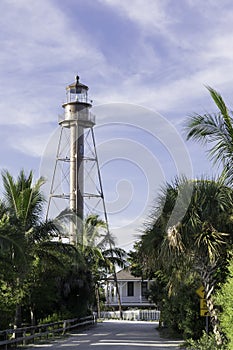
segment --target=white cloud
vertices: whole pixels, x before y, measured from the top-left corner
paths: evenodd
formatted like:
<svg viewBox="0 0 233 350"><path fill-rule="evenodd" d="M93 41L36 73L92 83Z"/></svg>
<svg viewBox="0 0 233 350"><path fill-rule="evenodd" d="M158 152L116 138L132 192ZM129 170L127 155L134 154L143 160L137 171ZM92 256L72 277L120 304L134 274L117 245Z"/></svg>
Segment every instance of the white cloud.
<svg viewBox="0 0 233 350"><path fill-rule="evenodd" d="M97 100L103 103L114 102L120 102L137 103L159 111L163 113L170 112L190 113L203 106L198 105L198 98L201 102L205 93L204 84L223 89L232 82L232 77L229 73L233 67L232 59L233 51L230 44L233 40L232 13L227 7L219 3L196 1L188 1L184 3L186 12L184 14L175 9L173 18L171 8L172 2L167 1L159 2L147 0L130 1L114 0L98 0L103 4L110 6L118 14L133 21L142 28L141 34L134 46L137 46L138 52L136 63L138 70L124 78L118 83L122 85L117 91L116 86L110 86L103 96L101 91L96 94ZM165 56L155 47L159 36L159 45L163 42L167 50ZM230 5L230 1L224 1L225 5ZM215 16L214 27L212 21L212 16ZM150 40L147 40L147 34L151 34ZM197 30L193 30L192 25L195 25ZM191 23L189 29L188 24L189 18ZM197 18L193 17L198 14Z"/></svg>
<svg viewBox="0 0 233 350"><path fill-rule="evenodd" d="M0 40L1 47L0 68L1 85L0 90L1 97L0 114L0 122L4 124L19 123L30 125L41 122L46 122L57 117L51 115L57 104L63 102L56 100L56 96L65 94L64 80L71 79L78 68L91 67L92 71L96 66L105 67L105 58L93 43L90 36L77 26L77 32L72 29L68 19L59 8L50 1L31 2L19 0L17 1L2 1L0 5L1 13L4 13L0 21L2 36ZM100 72L105 70L101 67Z"/></svg>
<svg viewBox="0 0 233 350"><path fill-rule="evenodd" d="M33 138L31 132L30 134L30 130L25 130L24 135L20 137L18 137L17 143L14 143L14 139L10 137L9 140L11 143L13 148L25 154L26 155L39 158L43 155L44 150L48 142L49 136L46 130L40 130L40 133L33 131Z"/></svg>
<svg viewBox="0 0 233 350"><path fill-rule="evenodd" d="M40 2L31 2L20 0L16 1L9 1L1 3L2 11L4 14L1 19L1 25L8 40L2 40L3 55L1 59L1 64L6 63L14 65L14 69L18 68L26 72L31 72L37 68L40 69L52 68L62 64L72 63L74 59L78 59L86 56L87 59L92 60L94 54L95 60L102 59L100 52L97 52L94 47L90 44L90 40L87 36L77 24L77 32L72 30L68 19L59 8L50 1L41 0Z"/></svg>
<svg viewBox="0 0 233 350"><path fill-rule="evenodd" d="M175 20L167 14L166 7L169 1L165 0L163 1L145 0L134 0L133 2L130 0L100 0L98 1L111 7L122 15L127 17L138 24L147 31L150 29L150 31L156 29L162 32L166 30L166 27L171 23Z"/></svg>

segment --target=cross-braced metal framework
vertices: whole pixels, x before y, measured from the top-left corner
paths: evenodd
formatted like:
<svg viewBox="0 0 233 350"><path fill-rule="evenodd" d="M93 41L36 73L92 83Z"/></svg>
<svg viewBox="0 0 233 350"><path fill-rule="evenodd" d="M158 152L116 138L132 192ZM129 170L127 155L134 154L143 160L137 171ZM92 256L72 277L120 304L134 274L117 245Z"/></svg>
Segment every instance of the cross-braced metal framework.
<svg viewBox="0 0 233 350"><path fill-rule="evenodd" d="M84 184L84 190L82 194L83 198L84 214L84 218L91 214L97 214L107 222L106 209L101 176L97 153L94 131L93 127L84 130L84 152L83 156ZM70 178L70 132L68 128L61 126L61 128L57 150L56 159L51 185L47 213L47 218L52 217L56 217L63 211L69 207L70 193L69 194Z"/></svg>
<svg viewBox="0 0 233 350"><path fill-rule="evenodd" d="M97 156L95 140L93 128L95 124L95 117L90 111L92 103L88 96L88 86L81 83L76 75L76 81L66 87L66 101L62 106L65 112L59 116L59 122L61 129L57 150L55 166L52 178L47 214L47 219L50 217L57 218L59 215L61 219L61 213L68 218L66 221L70 221L69 233L68 234L71 244L77 244L77 229L82 230L83 220L90 214L97 214L101 219L101 215L107 221L106 209L104 201L102 184Z"/></svg>

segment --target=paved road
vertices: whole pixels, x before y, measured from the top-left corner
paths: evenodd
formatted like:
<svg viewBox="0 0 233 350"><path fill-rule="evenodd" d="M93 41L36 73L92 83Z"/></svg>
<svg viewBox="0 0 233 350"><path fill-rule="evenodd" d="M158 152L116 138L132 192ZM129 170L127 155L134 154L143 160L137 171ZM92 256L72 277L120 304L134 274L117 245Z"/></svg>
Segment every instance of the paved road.
<svg viewBox="0 0 233 350"><path fill-rule="evenodd" d="M74 332L67 338L57 340L47 345L34 345L34 347L44 349L48 347L52 350L72 350L76 347L81 350L107 350L110 348L113 350L136 350L134 349L147 350L154 349L159 350L163 349L170 350L180 349L178 345L182 343L178 341L170 341L160 338L156 328L158 324L156 322L124 321L105 321L87 330Z"/></svg>

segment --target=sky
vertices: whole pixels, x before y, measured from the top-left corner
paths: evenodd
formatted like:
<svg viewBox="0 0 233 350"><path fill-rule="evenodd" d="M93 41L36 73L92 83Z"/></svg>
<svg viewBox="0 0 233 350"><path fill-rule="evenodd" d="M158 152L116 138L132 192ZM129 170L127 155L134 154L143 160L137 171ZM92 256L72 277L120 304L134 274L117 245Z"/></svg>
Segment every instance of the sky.
<svg viewBox="0 0 233 350"><path fill-rule="evenodd" d="M209 176L217 172L208 160L205 147L186 140L184 130L185 119L194 113L216 112L216 108L205 86L210 86L220 92L229 107L232 101L233 72L233 1L201 0L45 0L36 1L24 0L0 0L0 17L0 151L1 169L7 169L16 177L22 167L26 171L33 170L35 177L44 176L48 180L43 192L48 199L55 162L59 131L58 118L63 112L62 105L65 100L65 87L73 82L78 73L81 82L89 86L89 95L93 102L92 113L96 115L95 137L103 187L110 228L119 246L129 250L140 234L162 186L177 176L185 175L190 178Z"/></svg>

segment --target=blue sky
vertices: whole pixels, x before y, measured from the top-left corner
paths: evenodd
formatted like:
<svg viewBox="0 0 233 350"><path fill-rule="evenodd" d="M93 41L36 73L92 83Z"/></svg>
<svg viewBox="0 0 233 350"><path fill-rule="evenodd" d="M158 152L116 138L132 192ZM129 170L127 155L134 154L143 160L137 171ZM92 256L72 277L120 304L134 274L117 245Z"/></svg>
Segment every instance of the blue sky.
<svg viewBox="0 0 233 350"><path fill-rule="evenodd" d="M127 249L132 243L151 209L152 204L162 184L181 174L193 177L212 174L214 170L210 166L203 147L192 142L186 142L182 129L185 118L194 112L216 111L205 85L209 85L220 91L229 107L232 101L233 41L233 3L229 0L218 1L186 0L175 1L167 0L42 0L38 2L27 0L0 0L1 19L0 44L1 49L0 62L0 149L1 169L6 168L16 176L21 168L27 170L33 169L36 177L43 175L47 177L47 193L51 177L55 153L56 135L58 131L57 116L63 112L61 106L65 99L65 87L74 80L75 74L79 74L82 82L88 85L97 122L95 132L107 207L109 214L110 227L119 244ZM49 156L50 162L43 160Z"/></svg>

